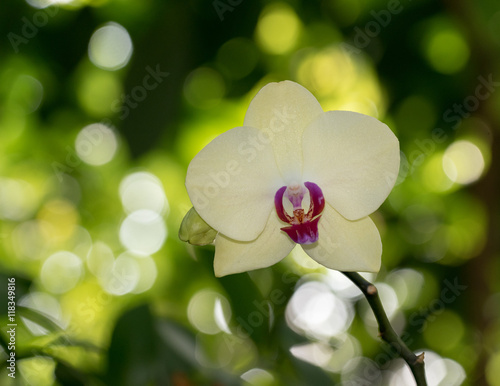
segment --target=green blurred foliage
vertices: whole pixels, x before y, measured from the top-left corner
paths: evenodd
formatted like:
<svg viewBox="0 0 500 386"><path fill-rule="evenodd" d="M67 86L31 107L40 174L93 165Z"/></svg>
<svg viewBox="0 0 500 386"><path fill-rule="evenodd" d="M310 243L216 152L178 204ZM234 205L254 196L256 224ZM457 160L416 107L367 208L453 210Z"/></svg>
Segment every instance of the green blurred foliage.
<svg viewBox="0 0 500 386"><path fill-rule="evenodd" d="M378 339L375 321L367 304L340 274L326 270L296 251L274 267L218 279L213 274L213 247L192 247L177 238L180 222L191 206L183 184L189 160L216 135L241 124L248 102L266 82L290 79L301 83L317 97L325 110L346 109L375 116L389 124L401 141L402 163L398 182L386 203L372 216L382 234L384 248L382 272L368 278L376 282L393 325L412 350L426 350L430 381L440 385L498 385L500 348L499 221L498 103L500 6L494 1L348 1L344 0L308 1L98 0L94 1L6 0L0 15L0 283L1 359L7 359L7 278L16 277L16 382L8 378L5 366L0 369L1 384L64 385L321 385L401 385L409 379L395 353Z"/></svg>

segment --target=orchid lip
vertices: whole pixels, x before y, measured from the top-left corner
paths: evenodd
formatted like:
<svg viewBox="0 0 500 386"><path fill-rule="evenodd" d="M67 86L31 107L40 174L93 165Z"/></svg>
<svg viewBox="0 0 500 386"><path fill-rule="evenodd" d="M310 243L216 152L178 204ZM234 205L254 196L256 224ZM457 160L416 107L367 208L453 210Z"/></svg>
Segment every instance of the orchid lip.
<svg viewBox="0 0 500 386"><path fill-rule="evenodd" d="M275 194L275 206L278 217L284 222L290 224L290 226L281 228L293 241L299 244L312 244L318 240L318 223L325 206L325 200L321 189L314 183L310 182L306 182L302 185L294 184L295 185L281 187ZM310 196L310 204L307 213L302 208L302 201L308 189ZM283 197L287 198L293 206L293 213L291 216L285 209L283 203Z"/></svg>

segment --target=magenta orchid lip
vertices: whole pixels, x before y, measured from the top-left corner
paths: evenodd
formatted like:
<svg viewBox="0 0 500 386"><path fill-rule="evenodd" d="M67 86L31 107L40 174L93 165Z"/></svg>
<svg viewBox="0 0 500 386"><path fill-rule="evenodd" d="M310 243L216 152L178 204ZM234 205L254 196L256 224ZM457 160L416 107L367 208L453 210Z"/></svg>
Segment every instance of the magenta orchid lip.
<svg viewBox="0 0 500 386"><path fill-rule="evenodd" d="M302 185L296 184L282 187L275 193L275 206L278 217L291 226L279 228L283 231L296 243L301 244L314 244L318 239L318 223L325 206L325 200L321 189L314 183L310 182L306 182ZM306 214L302 206L302 202L306 193L306 188L309 192L310 196L310 205ZM288 214L284 208L283 201L284 197L290 201L293 206L293 215Z"/></svg>

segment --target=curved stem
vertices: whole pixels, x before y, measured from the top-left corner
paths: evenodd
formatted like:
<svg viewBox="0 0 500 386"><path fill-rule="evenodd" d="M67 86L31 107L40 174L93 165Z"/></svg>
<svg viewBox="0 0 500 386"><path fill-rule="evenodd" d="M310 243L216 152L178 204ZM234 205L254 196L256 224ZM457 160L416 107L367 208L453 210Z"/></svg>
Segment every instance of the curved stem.
<svg viewBox="0 0 500 386"><path fill-rule="evenodd" d="M392 346L396 351L407 363L411 370L418 386L427 386L425 374L424 359L424 353L417 356L409 349L403 341L393 329L383 307L376 287L357 273L353 272L341 272L346 276L362 291L374 313L379 326L379 330L381 338Z"/></svg>

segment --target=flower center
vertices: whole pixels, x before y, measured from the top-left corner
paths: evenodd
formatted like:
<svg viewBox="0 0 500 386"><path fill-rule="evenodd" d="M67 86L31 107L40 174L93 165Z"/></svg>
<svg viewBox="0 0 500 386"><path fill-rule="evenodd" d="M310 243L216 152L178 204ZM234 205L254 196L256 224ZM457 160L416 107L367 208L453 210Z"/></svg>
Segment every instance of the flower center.
<svg viewBox="0 0 500 386"><path fill-rule="evenodd" d="M284 222L290 224L290 226L281 228L294 242L301 244L312 244L318 240L318 223L325 206L325 201L321 189L315 184L311 182L306 182L303 184L294 184L282 187L275 193L275 206L278 217ZM302 207L302 200L309 191L310 199L310 204L307 213ZM293 205L293 214L290 214L284 209L283 196Z"/></svg>

